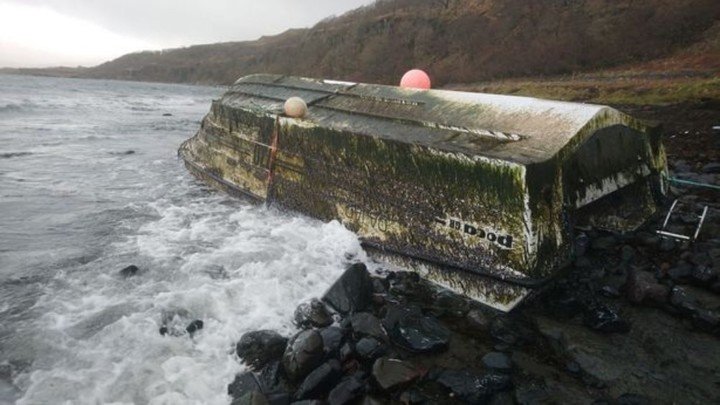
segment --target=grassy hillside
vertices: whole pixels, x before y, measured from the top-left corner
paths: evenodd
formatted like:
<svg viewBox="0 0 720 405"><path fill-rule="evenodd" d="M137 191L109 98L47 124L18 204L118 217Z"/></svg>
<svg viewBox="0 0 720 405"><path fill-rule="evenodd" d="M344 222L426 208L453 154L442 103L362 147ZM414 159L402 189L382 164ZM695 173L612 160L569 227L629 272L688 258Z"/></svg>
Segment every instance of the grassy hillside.
<svg viewBox="0 0 720 405"><path fill-rule="evenodd" d="M96 67L62 74L86 77L186 83L226 84L245 74L265 72L394 84L400 75L410 67L421 67L431 72L436 84L464 83L523 76L554 75L595 70L652 60L674 54L697 43L720 17L720 0L386 0L319 23L314 28L293 30L256 41L203 45L171 50L130 54ZM697 60L700 64L713 62Z"/></svg>

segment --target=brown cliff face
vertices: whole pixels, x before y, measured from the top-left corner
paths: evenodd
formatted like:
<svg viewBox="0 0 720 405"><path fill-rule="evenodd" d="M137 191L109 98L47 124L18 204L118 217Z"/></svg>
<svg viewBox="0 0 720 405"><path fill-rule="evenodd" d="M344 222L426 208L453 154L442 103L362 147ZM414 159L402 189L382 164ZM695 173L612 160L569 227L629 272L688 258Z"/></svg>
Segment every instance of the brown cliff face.
<svg viewBox="0 0 720 405"><path fill-rule="evenodd" d="M421 67L430 70L437 85L453 82L470 82L503 77L545 75L591 70L624 64L647 61L673 54L703 39L720 16L720 3L715 0L547 0L543 1L497 0L394 0L380 2L322 22L309 29L290 30L278 36L264 37L256 41L202 45L164 51L135 53L78 73L82 77L197 83L229 84L241 76L257 72L287 74L394 84L404 71L411 67Z"/></svg>

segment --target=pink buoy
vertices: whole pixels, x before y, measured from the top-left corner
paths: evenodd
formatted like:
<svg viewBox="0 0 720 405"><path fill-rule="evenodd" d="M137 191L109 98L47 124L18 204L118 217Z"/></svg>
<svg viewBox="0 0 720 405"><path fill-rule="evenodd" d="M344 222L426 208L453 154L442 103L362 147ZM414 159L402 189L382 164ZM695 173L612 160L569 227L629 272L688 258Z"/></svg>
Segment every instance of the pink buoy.
<svg viewBox="0 0 720 405"><path fill-rule="evenodd" d="M425 89L431 89L431 82L430 78L427 73L423 71L418 69L414 69L409 71L403 75L400 83L400 87L406 88Z"/></svg>

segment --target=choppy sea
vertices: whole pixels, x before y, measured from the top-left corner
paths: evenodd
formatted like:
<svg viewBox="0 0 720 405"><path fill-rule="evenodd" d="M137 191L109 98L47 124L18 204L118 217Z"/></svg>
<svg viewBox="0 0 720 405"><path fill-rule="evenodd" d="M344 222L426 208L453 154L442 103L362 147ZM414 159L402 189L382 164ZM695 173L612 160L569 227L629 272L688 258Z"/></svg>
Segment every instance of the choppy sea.
<svg viewBox="0 0 720 405"><path fill-rule="evenodd" d="M357 237L336 222L326 223L237 200L209 189L186 171L175 153L181 142L194 134L212 99L221 96L223 88L110 81L27 77L0 74L0 403L30 404L87 403L228 404L227 385L243 367L233 354L233 346L245 331L270 328L289 335L292 331L292 312L299 302L321 294L340 274L347 256L364 256ZM204 329L192 335L163 336L158 332L165 317L178 332L195 319L204 321ZM137 276L125 279L118 272L133 263L141 269Z"/></svg>

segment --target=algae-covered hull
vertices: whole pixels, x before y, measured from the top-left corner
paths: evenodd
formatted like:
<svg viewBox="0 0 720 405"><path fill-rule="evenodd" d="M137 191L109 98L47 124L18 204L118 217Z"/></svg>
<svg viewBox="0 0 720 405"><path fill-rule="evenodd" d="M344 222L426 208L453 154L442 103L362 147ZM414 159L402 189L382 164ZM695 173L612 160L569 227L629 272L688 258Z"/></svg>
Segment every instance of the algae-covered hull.
<svg viewBox="0 0 720 405"><path fill-rule="evenodd" d="M255 75L239 79L221 99L214 102L198 133L181 146L180 153L190 171L218 188L326 220L338 220L357 233L369 250L396 264L416 270L437 283L503 310L510 310L570 260L573 253L573 229L578 223L623 230L636 227L655 211L655 199L664 192L665 155L656 131L609 107L554 102L527 98L431 90L427 91L269 75ZM283 116L283 103L292 96L302 97L308 104L308 114L300 119Z"/></svg>

